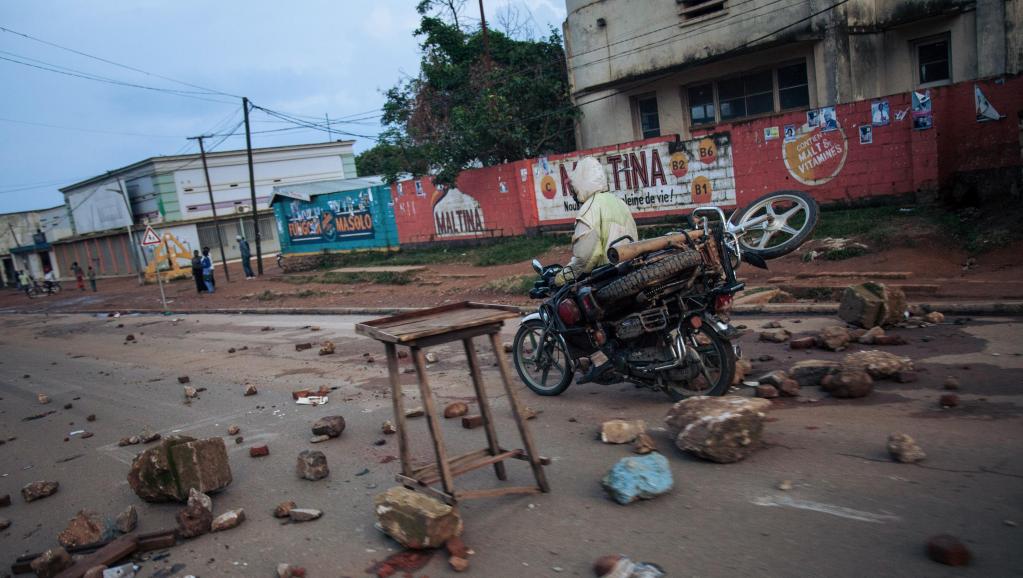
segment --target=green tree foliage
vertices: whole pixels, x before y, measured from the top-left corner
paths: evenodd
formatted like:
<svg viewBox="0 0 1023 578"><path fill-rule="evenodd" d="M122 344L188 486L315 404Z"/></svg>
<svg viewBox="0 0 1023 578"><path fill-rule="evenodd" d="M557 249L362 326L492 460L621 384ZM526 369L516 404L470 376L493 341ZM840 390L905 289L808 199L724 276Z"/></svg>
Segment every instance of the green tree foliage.
<svg viewBox="0 0 1023 578"><path fill-rule="evenodd" d="M553 29L545 39L519 41L499 31L489 30L489 59L485 54L482 30L466 30L459 19L457 2L425 0L417 8L422 17L416 35L423 39L420 75L402 82L387 91L382 122L385 128L377 145L357 158L359 174L382 174L391 181L401 173L432 174L438 184L451 185L464 168L492 165L546 154L569 151L574 148L574 123L577 113L570 100L565 56L560 36Z"/></svg>

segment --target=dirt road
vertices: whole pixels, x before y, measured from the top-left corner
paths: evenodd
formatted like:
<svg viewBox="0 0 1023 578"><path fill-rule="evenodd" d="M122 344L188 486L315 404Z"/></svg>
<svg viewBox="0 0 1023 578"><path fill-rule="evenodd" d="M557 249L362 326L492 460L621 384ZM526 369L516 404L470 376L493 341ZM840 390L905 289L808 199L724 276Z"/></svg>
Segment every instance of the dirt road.
<svg viewBox="0 0 1023 578"><path fill-rule="evenodd" d="M660 426L669 404L663 394L622 386L575 385L558 398L540 398L524 389L521 399L542 413L530 423L542 453L554 460L547 470L553 492L546 495L470 501L463 506L467 543L476 550L470 574L481 576L590 576L594 558L615 552L662 565L670 576L826 575L831 576L1022 576L1023 470L1023 325L1018 320L984 319L900 332L910 343L891 350L915 358L922 379L912 384L883 383L865 400L834 400L809 387L798 400L776 403L767 426L767 447L741 463L720 466L682 455ZM238 424L245 439L239 446L227 437L234 483L213 498L216 512L243 507L249 519L238 528L181 543L160 561L144 561L141 576L259 576L270 576L279 561L306 566L310 576L363 576L371 563L397 550L395 544L375 529L371 497L389 486L398 470L396 439L380 434L380 422L391 417L381 346L353 333L354 317L244 316L146 316L111 318L80 315L0 317L0 459L0 495L10 493L14 504L0 512L14 524L0 534L0 563L56 545L56 535L79 509L90 508L112 516L130 504L138 506L142 532L173 527L177 505L143 503L125 483L130 461L141 446L117 447L117 440L149 427L166 435L225 436L229 424ZM630 447L605 445L594 438L601 421L618 417L646 419L660 451L670 460L676 486L671 495L621 507L604 496L598 481ZM441 403L468 398L472 388L456 347L440 347L432 373ZM960 536L974 552L975 562L965 569L944 568L924 555L925 539L940 532ZM746 357L774 356L773 360L755 363L755 375L809 357L829 358L840 354L791 352L780 345L755 342L753 335L741 339ZM885 452L885 437L896 430L915 436L929 456L921 466L892 463ZM299 480L294 472L296 454L311 447L326 452L332 474L319 483ZM326 512L319 521L282 526L270 515L274 505L287 499ZM307 443L314 418L342 414L349 423L343 437L314 446ZM456 453L483 446L482 430L464 430L451 419L444 433ZM336 387L325 407L296 406L289 391L321 385ZM18 492L25 483L46 479L59 480L62 489L50 498L25 504ZM946 375L961 379L961 407L939 410L937 402ZM489 353L482 353L486 379L500 417L508 414ZM429 459L424 419L412 421L416 457ZM317 347L296 353L294 344L332 339L339 347L333 356L317 356ZM207 391L187 406L176 378L183 375ZM488 469L458 479L466 487L489 487L498 483ZM823 319L781 320L795 334L832 321ZM415 575L451 575L443 555ZM512 461L509 483L527 483L528 466ZM503 446L516 447L512 423L499 423ZM269 443L270 457L250 459L248 446ZM95 437L63 439L78 428L91 431ZM242 397L245 382L257 384L259 395ZM739 319L754 330L767 319ZM25 418L51 409L54 414L27 422ZM53 398L47 406L36 402L41 391ZM783 479L793 482L789 492L777 489Z"/></svg>

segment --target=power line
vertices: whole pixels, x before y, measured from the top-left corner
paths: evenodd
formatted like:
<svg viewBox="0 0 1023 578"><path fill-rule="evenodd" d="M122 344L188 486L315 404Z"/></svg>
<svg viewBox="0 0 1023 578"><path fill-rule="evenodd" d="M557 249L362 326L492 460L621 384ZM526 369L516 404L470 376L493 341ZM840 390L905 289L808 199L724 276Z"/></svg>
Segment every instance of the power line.
<svg viewBox="0 0 1023 578"><path fill-rule="evenodd" d="M5 122L57 129L94 133L115 135L145 137L160 138L184 138L183 136L175 135L168 135L141 133L111 131L78 127L65 126L29 121L19 120L0 117L0 121Z"/></svg>

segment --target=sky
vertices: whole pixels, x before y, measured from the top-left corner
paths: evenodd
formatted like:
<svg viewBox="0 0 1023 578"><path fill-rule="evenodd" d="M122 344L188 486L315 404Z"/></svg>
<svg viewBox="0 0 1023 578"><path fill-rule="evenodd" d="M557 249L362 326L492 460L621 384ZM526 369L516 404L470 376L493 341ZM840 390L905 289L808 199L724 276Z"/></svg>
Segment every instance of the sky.
<svg viewBox="0 0 1023 578"><path fill-rule="evenodd" d="M52 207L64 201L57 188L154 156L199 152L188 136L228 132L242 119L240 100L220 94L182 95L99 82L17 64L7 59L161 89L205 92L167 78L232 95L248 96L255 105L292 114L355 120L336 129L353 134L372 136L380 132L377 112L384 102L383 92L403 79L418 74L419 42L412 34L419 22L415 0L293 0L225 0L214 2L194 0L3 0L0 11L0 41L0 213ZM560 30L565 14L564 0L485 0L488 24L499 29L509 18L525 24L537 35L544 35L550 26ZM253 148L328 141L329 135L313 128L253 135ZM257 110L251 114L253 132L290 126ZM17 35L21 33L146 72L136 72ZM244 134L227 138L215 150L233 150L245 147ZM356 153L371 147L372 139L335 134L333 138L356 138ZM468 1L464 15L478 26L477 2Z"/></svg>

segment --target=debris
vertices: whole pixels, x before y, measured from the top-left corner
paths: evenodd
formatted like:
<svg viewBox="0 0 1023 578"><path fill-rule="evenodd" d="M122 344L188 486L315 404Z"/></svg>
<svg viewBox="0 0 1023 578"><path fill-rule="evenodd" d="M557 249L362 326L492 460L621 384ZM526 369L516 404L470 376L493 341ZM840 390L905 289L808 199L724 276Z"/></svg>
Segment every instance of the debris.
<svg viewBox="0 0 1023 578"><path fill-rule="evenodd" d="M532 420L537 418L540 412L528 406L521 407L521 414L523 419L528 420Z"/></svg>
<svg viewBox="0 0 1023 578"><path fill-rule="evenodd" d="M292 391L292 396L294 400L298 400L304 397L322 397L330 395L330 389L325 386L321 386L318 390L315 391L307 389L296 390Z"/></svg>
<svg viewBox="0 0 1023 578"><path fill-rule="evenodd" d="M187 506L179 511L176 516L178 527L178 535L184 538L190 538L202 535L210 532L213 519L213 513L197 501L194 502L190 500Z"/></svg>
<svg viewBox="0 0 1023 578"><path fill-rule="evenodd" d="M12 522L8 519L4 518L0 518L0 531L1 531L5 530L11 526Z"/></svg>
<svg viewBox="0 0 1023 578"><path fill-rule="evenodd" d="M315 435L309 439L309 443L321 443L333 439L328 435Z"/></svg>
<svg viewBox="0 0 1023 578"><path fill-rule="evenodd" d="M198 440L187 436L172 436L162 440L159 445L145 450L134 458L128 477L128 481L133 491L142 499L149 502L176 501L186 501L189 490L194 488L202 492L215 492L225 488L233 481L226 448L223 438L219 437Z"/></svg>
<svg viewBox="0 0 1023 578"><path fill-rule="evenodd" d="M451 568L456 572L465 572L469 567L469 562L467 559L455 556L449 556L448 562Z"/></svg>
<svg viewBox="0 0 1023 578"><path fill-rule="evenodd" d="M953 408L959 406L959 399L958 395L954 394L945 394L940 397L939 402L940 407L945 408Z"/></svg>
<svg viewBox="0 0 1023 578"><path fill-rule="evenodd" d="M600 438L604 443L613 444L623 444L632 442L636 439L638 435L644 432L646 428L646 423L642 420L634 420L630 421L622 420L610 420L602 423Z"/></svg>
<svg viewBox="0 0 1023 578"><path fill-rule="evenodd" d="M861 351L848 354L842 361L843 370L850 369L857 369L868 372L872 378L877 379L891 378L901 371L910 371L914 369L912 360L889 353L875 350Z"/></svg>
<svg viewBox="0 0 1023 578"><path fill-rule="evenodd" d="M823 348L833 351L840 351L844 349L851 339L850 332L844 327L835 325L823 328L819 333L817 337L818 344Z"/></svg>
<svg viewBox="0 0 1023 578"><path fill-rule="evenodd" d="M937 311L933 311L924 315L923 318L926 322L933 324L939 324L944 322L945 316L941 313Z"/></svg>
<svg viewBox="0 0 1023 578"><path fill-rule="evenodd" d="M241 444L245 441L244 440L243 436L239 436L235 438L235 443L237 444Z"/></svg>
<svg viewBox="0 0 1023 578"><path fill-rule="evenodd" d="M882 284L870 283L846 287L842 297L838 314L841 319L851 324L866 328L892 325L903 320L904 313L907 309L905 294L901 289L887 287Z"/></svg>
<svg viewBox="0 0 1023 578"><path fill-rule="evenodd" d="M594 564L594 573L601 578L661 578L666 575L661 567L651 563L638 563L620 555L614 555L600 557Z"/></svg>
<svg viewBox="0 0 1023 578"><path fill-rule="evenodd" d="M255 385L250 383L245 384L244 396L250 396L257 395L258 391Z"/></svg>
<svg viewBox="0 0 1023 578"><path fill-rule="evenodd" d="M791 338L791 333L784 329L775 329L773 330L764 331L759 333L759 340L761 341L779 343L783 343L787 341Z"/></svg>
<svg viewBox="0 0 1023 578"><path fill-rule="evenodd" d="M125 341L132 342L130 341L135 341L135 337L133 334L129 334L125 337Z"/></svg>
<svg viewBox="0 0 1023 578"><path fill-rule="evenodd" d="M292 508L288 513L289 519L293 522L303 522L315 520L322 516L322 510L303 508Z"/></svg>
<svg viewBox="0 0 1023 578"><path fill-rule="evenodd" d="M433 364L438 362L439 358L436 353L431 351L425 354L425 359L426 363Z"/></svg>
<svg viewBox="0 0 1023 578"><path fill-rule="evenodd" d="M257 457L264 457L269 455L269 450L268 445L261 445L257 446L252 446L249 451L250 457L256 458Z"/></svg>
<svg viewBox="0 0 1023 578"><path fill-rule="evenodd" d="M116 518L115 525L118 531L126 534L134 531L138 523L138 514L134 505L129 505L125 510L118 514Z"/></svg>
<svg viewBox="0 0 1023 578"><path fill-rule="evenodd" d="M469 409L468 405L463 402L453 402L445 407L443 414L446 419L456 418L464 416L468 413Z"/></svg>
<svg viewBox="0 0 1023 578"><path fill-rule="evenodd" d="M913 438L906 434L902 433L894 433L888 436L887 445L887 449L892 458L896 461L903 463L913 463L921 461L926 458L926 454L922 450Z"/></svg>
<svg viewBox="0 0 1023 578"><path fill-rule="evenodd" d="M777 398L779 394L778 390L774 386L766 384L762 384L755 387L755 394L757 398L772 399Z"/></svg>
<svg viewBox="0 0 1023 578"><path fill-rule="evenodd" d="M482 415L463 416L461 423L463 428L468 429L474 429L483 425L484 419Z"/></svg>
<svg viewBox="0 0 1023 578"><path fill-rule="evenodd" d="M37 577L42 578L52 578L56 576L64 570L72 566L73 562L71 557L63 547L52 548L47 550L31 562L31 570L35 572Z"/></svg>
<svg viewBox="0 0 1023 578"><path fill-rule="evenodd" d="M713 397L699 396L683 400L675 404L665 417L665 422L675 437L676 446L704 459L721 463L728 463L738 461L748 456L759 447L766 411L772 403L766 400L731 396Z"/></svg>
<svg viewBox="0 0 1023 578"><path fill-rule="evenodd" d="M94 414L89 414L86 418L86 419L88 422L92 422L96 421L96 415Z"/></svg>
<svg viewBox="0 0 1023 578"><path fill-rule="evenodd" d="M416 373L416 369L413 367L407 367L402 369L402 374L412 374Z"/></svg>
<svg viewBox="0 0 1023 578"><path fill-rule="evenodd" d="M308 328L311 331L319 331L322 329L318 326L312 326Z"/></svg>
<svg viewBox="0 0 1023 578"><path fill-rule="evenodd" d="M880 337L885 337L885 332L883 328L879 326L874 326L858 337L857 341L862 344L874 344L876 339Z"/></svg>
<svg viewBox="0 0 1023 578"><path fill-rule="evenodd" d="M276 518L288 518L291 510L297 507L297 504L293 501L286 501L281 503L276 506L273 512L273 516Z"/></svg>
<svg viewBox="0 0 1023 578"><path fill-rule="evenodd" d="M0 507L9 507L11 504L11 498L10 494L6 494L1 496L0 497Z"/></svg>
<svg viewBox="0 0 1023 578"><path fill-rule="evenodd" d="M274 328L269 326L265 326L261 328L261 331L265 332L274 330Z"/></svg>
<svg viewBox="0 0 1023 578"><path fill-rule="evenodd" d="M243 508L226 511L213 519L211 526L211 531L216 532L231 529L236 527L246 520Z"/></svg>
<svg viewBox="0 0 1023 578"><path fill-rule="evenodd" d="M125 447L123 446L136 445L142 442L138 436L130 436L120 439L117 446Z"/></svg>
<svg viewBox="0 0 1023 578"><path fill-rule="evenodd" d="M233 424L228 427L227 432L228 435L232 435L232 436L236 435L240 432L240 428L237 424Z"/></svg>
<svg viewBox="0 0 1023 578"><path fill-rule="evenodd" d="M960 387L960 381L956 377L952 376L947 376L943 384L944 389L949 390L958 390Z"/></svg>
<svg viewBox="0 0 1023 578"><path fill-rule="evenodd" d="M381 429L383 433L389 435L393 434L397 432L395 425L389 420L385 420L382 424Z"/></svg>
<svg viewBox="0 0 1023 578"><path fill-rule="evenodd" d="M345 429L346 425L344 417L336 415L331 416L325 416L318 419L312 424L312 433L318 436L325 435L333 438L341 435Z"/></svg>
<svg viewBox="0 0 1023 578"><path fill-rule="evenodd" d="M37 396L37 400L39 404L47 404L51 401L48 395L44 393L38 393Z"/></svg>
<svg viewBox="0 0 1023 578"><path fill-rule="evenodd" d="M50 496L57 492L59 488L59 483L55 481L35 481L24 486L20 491L25 502L30 502Z"/></svg>
<svg viewBox="0 0 1023 578"><path fill-rule="evenodd" d="M448 540L461 534L463 527L462 521L457 511L449 505L429 496L398 486L377 495L374 499L376 516L383 531L405 547L414 549L435 548L445 544Z"/></svg>
<svg viewBox="0 0 1023 578"><path fill-rule="evenodd" d="M190 382L190 380L189 376L179 376L177 379L179 384L186 384Z"/></svg>
<svg viewBox="0 0 1023 578"><path fill-rule="evenodd" d="M928 539L926 547L928 555L933 561L952 566L960 566L967 565L970 561L971 557L971 553L965 544L955 537L950 535L936 535Z"/></svg>
<svg viewBox="0 0 1023 578"><path fill-rule="evenodd" d="M376 563L371 567L366 569L366 573L373 574L379 578L387 578L400 572L405 576L412 576L412 573L426 566L432 558L434 554L434 550L405 550L388 556L385 560Z"/></svg>
<svg viewBox="0 0 1023 578"><path fill-rule="evenodd" d="M312 481L316 481L327 477L330 472L325 454L321 451L305 450L298 455L296 466L296 473L300 478Z"/></svg>
<svg viewBox="0 0 1023 578"><path fill-rule="evenodd" d="M142 443L147 444L160 440L162 436L160 433L151 431L147 427L138 437Z"/></svg>
<svg viewBox="0 0 1023 578"><path fill-rule="evenodd" d="M844 368L837 374L828 374L821 382L821 388L837 398L858 398L868 396L873 391L873 380L867 372L856 368Z"/></svg>
<svg viewBox="0 0 1023 578"><path fill-rule="evenodd" d="M71 403L66 403L63 407L64 410L69 410L73 408L73 404Z"/></svg>
<svg viewBox="0 0 1023 578"><path fill-rule="evenodd" d="M307 342L303 343L295 344L295 350L298 351L303 351L309 349L313 347L312 343Z"/></svg>
<svg viewBox="0 0 1023 578"><path fill-rule="evenodd" d="M778 489L782 491L788 491L792 489L793 485L791 481L789 480L784 480L778 485Z"/></svg>
<svg viewBox="0 0 1023 578"><path fill-rule="evenodd" d="M603 479L601 483L607 493L618 503L624 505L640 499L650 499L669 492L673 487L673 480L667 459L662 455L656 452L645 456L624 458L617 462Z"/></svg>
<svg viewBox="0 0 1023 578"><path fill-rule="evenodd" d="M423 416L426 413L422 407L417 407L405 411L405 418L414 418Z"/></svg>
<svg viewBox="0 0 1023 578"><path fill-rule="evenodd" d="M456 536L449 539L444 545L450 556L464 558L468 558L473 552L469 550L460 536Z"/></svg>
<svg viewBox="0 0 1023 578"><path fill-rule="evenodd" d="M227 350L228 353L231 354L236 353L236 349L232 347Z"/></svg>
<svg viewBox="0 0 1023 578"><path fill-rule="evenodd" d="M407 359L409 356L409 352L405 349L401 349L397 351L397 357L400 359Z"/></svg>
<svg viewBox="0 0 1023 578"><path fill-rule="evenodd" d="M213 511L213 502L209 495L194 488L190 488L187 503L188 505L197 504L208 510Z"/></svg>
<svg viewBox="0 0 1023 578"><path fill-rule="evenodd" d="M760 384L773 386L777 388L789 377L784 370L775 370L758 378L758 383Z"/></svg>
<svg viewBox="0 0 1023 578"><path fill-rule="evenodd" d="M816 338L811 336L789 340L789 346L791 350L804 350L813 348L816 344Z"/></svg>
<svg viewBox="0 0 1023 578"><path fill-rule="evenodd" d="M512 353L513 351L513 346L512 342L504 342L502 343L503 351L506 353Z"/></svg>
<svg viewBox="0 0 1023 578"><path fill-rule="evenodd" d="M782 328L782 326L778 321L774 320L765 323L763 327L766 329L778 329Z"/></svg>
<svg viewBox="0 0 1023 578"><path fill-rule="evenodd" d="M302 405L310 405L314 406L326 404L330 399L326 396L311 396L307 397L299 397L295 404Z"/></svg>
<svg viewBox="0 0 1023 578"><path fill-rule="evenodd" d="M735 371L731 385L736 386L742 383L748 373L752 371L753 367L751 362L747 359L743 358L739 358L736 362L735 367Z"/></svg>
<svg viewBox="0 0 1023 578"><path fill-rule="evenodd" d="M919 377L917 373L913 371L900 371L896 373L895 378L898 383L909 383L918 381Z"/></svg>
<svg viewBox="0 0 1023 578"><path fill-rule="evenodd" d="M335 353L335 345L331 340L327 340L323 342L319 351L319 355L327 355Z"/></svg>
<svg viewBox="0 0 1023 578"><path fill-rule="evenodd" d="M776 358L772 355L768 354L763 354L759 356L758 355L757 361L762 362L769 362L774 360Z"/></svg>
<svg viewBox="0 0 1023 578"><path fill-rule="evenodd" d="M656 450L656 445L650 435L645 432L643 432L637 435L632 451L637 454L642 455L648 454Z"/></svg>
<svg viewBox="0 0 1023 578"><path fill-rule="evenodd" d="M183 389L185 399L192 399L198 397L198 393L195 387L189 386L185 386Z"/></svg>
<svg viewBox="0 0 1023 578"><path fill-rule="evenodd" d="M306 572L304 568L283 563L278 565L276 570L278 578L302 578L306 576Z"/></svg>
<svg viewBox="0 0 1023 578"><path fill-rule="evenodd" d="M58 534L58 542L67 549L71 549L94 544L114 538L114 527L105 520L97 512L83 509L78 512L69 522L65 529Z"/></svg>

